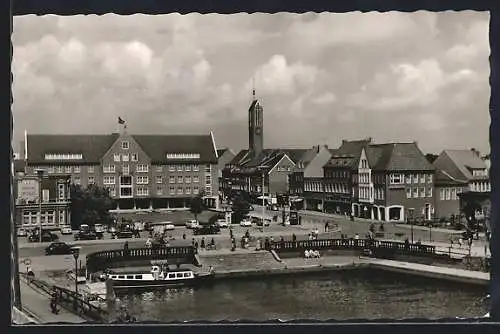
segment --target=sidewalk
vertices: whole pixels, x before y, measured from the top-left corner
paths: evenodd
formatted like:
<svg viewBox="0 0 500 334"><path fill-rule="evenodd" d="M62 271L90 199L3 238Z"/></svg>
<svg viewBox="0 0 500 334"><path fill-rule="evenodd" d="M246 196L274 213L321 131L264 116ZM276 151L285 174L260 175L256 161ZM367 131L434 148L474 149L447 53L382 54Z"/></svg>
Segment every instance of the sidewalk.
<svg viewBox="0 0 500 334"><path fill-rule="evenodd" d="M86 320L70 312L63 308L60 308L60 312L56 315L51 312L50 307L50 297L46 294L36 288L30 286L21 278L20 283L21 299L23 312L26 313L39 323L43 324L50 323L81 323L86 322Z"/></svg>
<svg viewBox="0 0 500 334"><path fill-rule="evenodd" d="M298 214L329 218L333 218L349 220L350 218L344 215L340 215L320 212L307 210L298 210ZM432 231L444 233L457 234L464 232L464 230L455 230L443 228L432 228ZM407 228L411 230L412 226L404 223L390 222L384 222L390 224L391 223L398 227ZM374 222L376 223L380 223L380 221L376 221L368 219L360 218L356 217L355 220L357 222L361 222L370 223ZM421 230L428 231L430 228L423 226L412 225L414 230ZM254 204L255 211L260 212L262 207Z"/></svg>

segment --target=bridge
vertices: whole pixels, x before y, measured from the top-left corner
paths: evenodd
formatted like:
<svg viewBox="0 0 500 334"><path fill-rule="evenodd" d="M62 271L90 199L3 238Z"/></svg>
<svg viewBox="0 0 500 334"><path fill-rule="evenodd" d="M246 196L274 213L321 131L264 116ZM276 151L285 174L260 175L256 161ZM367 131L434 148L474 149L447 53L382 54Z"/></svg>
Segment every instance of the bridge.
<svg viewBox="0 0 500 334"><path fill-rule="evenodd" d="M148 248L139 248L108 250L88 254L86 258L86 267L88 272L91 273L122 265L143 263L145 262L149 264L149 261L156 260L166 260L172 264L190 264L199 265L196 255L196 249L192 246L179 246L175 247L170 247L154 249Z"/></svg>

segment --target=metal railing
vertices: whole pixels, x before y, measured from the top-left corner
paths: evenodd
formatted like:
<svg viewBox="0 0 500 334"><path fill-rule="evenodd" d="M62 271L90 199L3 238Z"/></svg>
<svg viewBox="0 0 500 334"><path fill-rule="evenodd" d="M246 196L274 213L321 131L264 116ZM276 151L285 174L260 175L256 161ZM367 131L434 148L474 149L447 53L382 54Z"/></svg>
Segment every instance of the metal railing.
<svg viewBox="0 0 500 334"><path fill-rule="evenodd" d="M193 246L181 246L179 247L168 247L155 249L147 248L140 248L109 250L88 254L86 258L86 266L89 272L95 272L101 270L107 269L109 265L114 263L138 260L157 260L174 259L187 261L191 263L194 263L195 250Z"/></svg>
<svg viewBox="0 0 500 334"><path fill-rule="evenodd" d="M108 311L103 309L98 306L93 304L88 301L84 300L83 296L73 291L57 286L53 286L52 290L58 303L69 308L73 308L76 313L97 321L106 321L108 316Z"/></svg>
<svg viewBox="0 0 500 334"><path fill-rule="evenodd" d="M291 241L281 241L270 243L268 248L280 252L286 252L303 251L312 249L317 250L363 250L368 248L373 249L376 254L377 250L380 253L399 253L421 255L427 256L432 255L437 255L435 246L416 244L411 244L402 242L373 240L365 239L327 239L323 240L313 240Z"/></svg>

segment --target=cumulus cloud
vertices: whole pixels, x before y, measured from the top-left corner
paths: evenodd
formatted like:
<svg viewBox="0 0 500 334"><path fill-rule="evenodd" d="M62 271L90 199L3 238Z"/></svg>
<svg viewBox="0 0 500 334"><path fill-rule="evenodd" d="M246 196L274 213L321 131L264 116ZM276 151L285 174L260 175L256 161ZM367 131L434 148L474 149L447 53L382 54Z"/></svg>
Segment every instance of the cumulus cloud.
<svg viewBox="0 0 500 334"><path fill-rule="evenodd" d="M30 15L14 18L13 91L14 135L16 143L20 141L25 127L30 132L108 133L116 130L116 116L126 117L130 131L142 133L178 133L215 131L219 145L237 149L247 145L245 132L247 112L254 80L258 96L264 107L267 147L312 145L327 140L333 145L344 136L351 138L371 135L379 141L401 138L417 140L424 150L438 151L444 147L471 146L487 150L487 135L480 136L488 126L489 74L488 14L476 12L444 13L392 13L305 14L245 14L225 15L175 14L151 16L142 15L120 16L111 14L67 17Z"/></svg>
<svg viewBox="0 0 500 334"><path fill-rule="evenodd" d="M315 97L315 98L311 99L314 104L322 105L326 105L334 103L338 100L337 99L336 95L330 92L327 92L323 94Z"/></svg>
<svg viewBox="0 0 500 334"><path fill-rule="evenodd" d="M256 72L256 76L259 81L259 88L265 91L269 94L281 94L288 95L293 94L300 89L306 89L314 84L318 71L316 67L299 62L291 64L290 65L284 55L273 55L266 64L262 65Z"/></svg>

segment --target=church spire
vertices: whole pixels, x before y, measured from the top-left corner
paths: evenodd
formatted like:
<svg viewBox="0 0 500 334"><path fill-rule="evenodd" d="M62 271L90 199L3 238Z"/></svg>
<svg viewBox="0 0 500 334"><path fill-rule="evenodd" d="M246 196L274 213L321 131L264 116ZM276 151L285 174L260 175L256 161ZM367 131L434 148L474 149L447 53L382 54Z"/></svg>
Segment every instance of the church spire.
<svg viewBox="0 0 500 334"><path fill-rule="evenodd" d="M255 85L255 77L253 77L252 80L252 96L254 102L256 100Z"/></svg>

